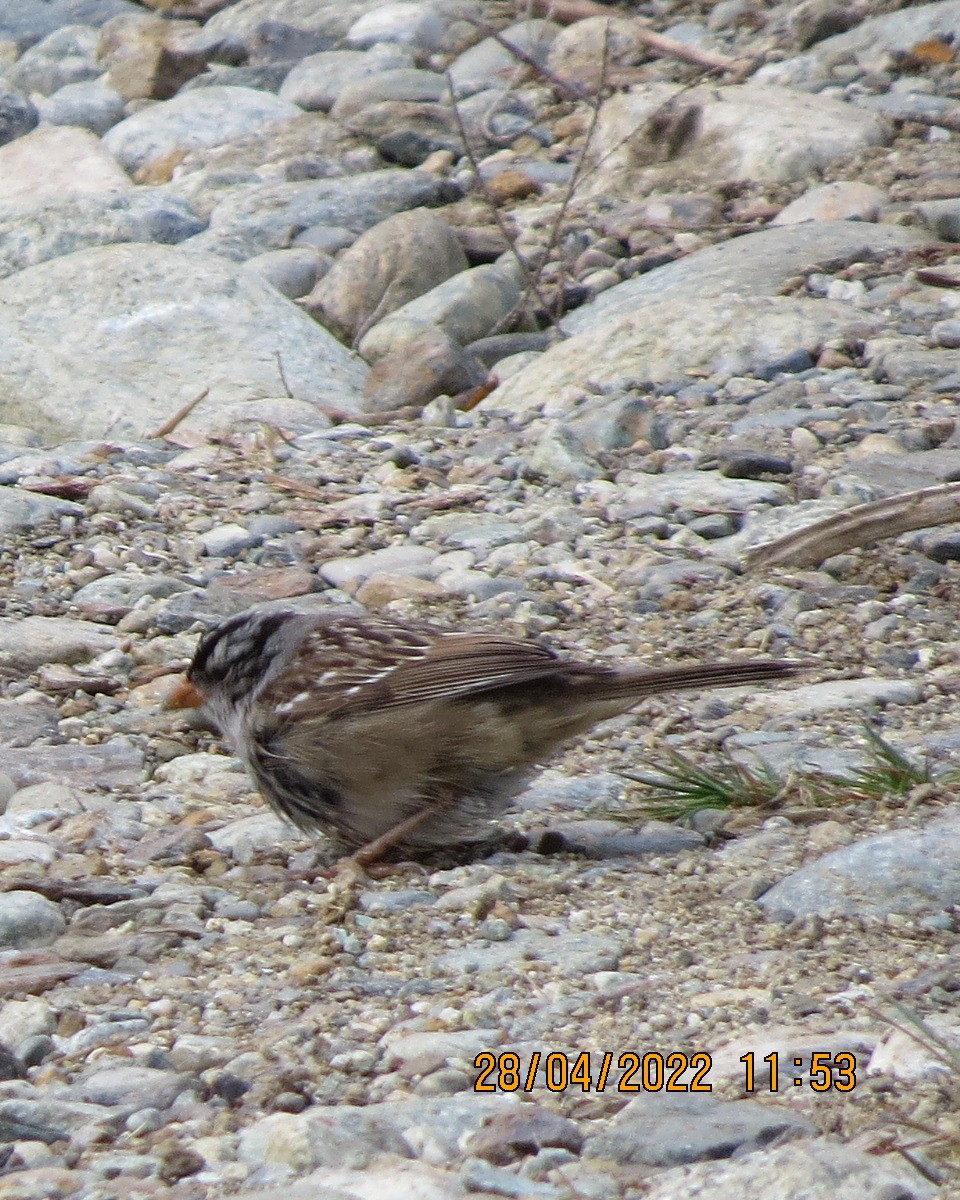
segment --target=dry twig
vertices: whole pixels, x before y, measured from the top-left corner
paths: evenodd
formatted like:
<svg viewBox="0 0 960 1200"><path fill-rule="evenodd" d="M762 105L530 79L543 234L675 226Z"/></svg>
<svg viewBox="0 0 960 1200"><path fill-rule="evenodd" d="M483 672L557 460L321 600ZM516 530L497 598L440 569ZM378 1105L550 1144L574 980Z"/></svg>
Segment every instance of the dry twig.
<svg viewBox="0 0 960 1200"><path fill-rule="evenodd" d="M149 440L165 438L174 431L177 427L206 397L209 393L209 388L204 388L198 395L183 406L166 422L159 427L154 433L146 435Z"/></svg>
<svg viewBox="0 0 960 1200"><path fill-rule="evenodd" d="M960 521L960 483L953 482L899 494L850 508L772 541L752 548L745 554L747 568L777 566L809 567L818 565L829 558L850 549L914 530Z"/></svg>

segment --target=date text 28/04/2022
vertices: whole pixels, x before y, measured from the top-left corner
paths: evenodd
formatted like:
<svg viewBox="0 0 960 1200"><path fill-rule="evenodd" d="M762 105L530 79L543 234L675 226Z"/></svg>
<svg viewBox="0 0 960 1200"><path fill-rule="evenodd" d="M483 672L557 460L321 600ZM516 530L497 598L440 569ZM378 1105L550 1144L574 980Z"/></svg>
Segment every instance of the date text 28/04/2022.
<svg viewBox="0 0 960 1200"><path fill-rule="evenodd" d="M479 1093L532 1091L538 1084L555 1093L564 1091L637 1093L661 1091L691 1093L713 1091L708 1077L713 1065L712 1056L706 1052L624 1052L618 1055L610 1051L596 1052L584 1051L576 1055L563 1052L532 1051L524 1063L517 1053L484 1051L475 1056L473 1067L480 1072L472 1090ZM744 1053L738 1061L743 1065L743 1091L750 1093L758 1091L776 1092L784 1088L808 1088L815 1093L852 1091L857 1083L855 1054L818 1051L799 1059L772 1052L758 1059L753 1052Z"/></svg>

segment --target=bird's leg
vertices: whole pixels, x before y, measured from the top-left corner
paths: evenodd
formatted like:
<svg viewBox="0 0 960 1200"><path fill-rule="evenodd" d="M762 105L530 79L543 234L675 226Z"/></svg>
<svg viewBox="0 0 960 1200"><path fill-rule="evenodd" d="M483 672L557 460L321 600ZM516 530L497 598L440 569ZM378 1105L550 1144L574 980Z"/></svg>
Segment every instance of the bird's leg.
<svg viewBox="0 0 960 1200"><path fill-rule="evenodd" d="M385 853L403 841L405 837L438 811L439 804L430 804L417 811L369 842L362 846L352 854L339 860L334 866L332 874L332 884L348 890L356 887L368 878L367 868L378 861Z"/></svg>
<svg viewBox="0 0 960 1200"><path fill-rule="evenodd" d="M414 813L356 851L351 857L360 867L365 867L377 861L386 852L403 841L405 837L438 811L439 805L430 804Z"/></svg>

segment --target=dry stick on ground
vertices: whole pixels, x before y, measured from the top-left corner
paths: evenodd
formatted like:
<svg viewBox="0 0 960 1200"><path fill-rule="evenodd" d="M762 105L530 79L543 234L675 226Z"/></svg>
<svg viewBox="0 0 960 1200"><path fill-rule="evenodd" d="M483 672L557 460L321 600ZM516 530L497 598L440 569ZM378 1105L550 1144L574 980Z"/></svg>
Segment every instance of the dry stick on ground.
<svg viewBox="0 0 960 1200"><path fill-rule="evenodd" d="M532 0L530 10L533 15L541 15L566 24L572 24L589 17L605 16L635 21L639 38L655 53L674 58L707 68L742 75L753 69L754 63L743 60L733 60L722 55L698 49L650 30L642 21L630 15L587 0Z"/></svg>
<svg viewBox="0 0 960 1200"><path fill-rule="evenodd" d="M778 566L806 567L818 565L827 559L844 551L914 530L960 521L960 483L954 482L899 494L850 508L772 541L752 548L744 555L747 568Z"/></svg>
<svg viewBox="0 0 960 1200"><path fill-rule="evenodd" d="M196 408L209 393L209 388L207 387L175 413L171 418L151 434L146 435L149 440L165 438L176 429L179 424Z"/></svg>
<svg viewBox="0 0 960 1200"><path fill-rule="evenodd" d="M287 379L284 368L281 354L278 349L275 354L279 375L287 398L293 399L294 398Z"/></svg>

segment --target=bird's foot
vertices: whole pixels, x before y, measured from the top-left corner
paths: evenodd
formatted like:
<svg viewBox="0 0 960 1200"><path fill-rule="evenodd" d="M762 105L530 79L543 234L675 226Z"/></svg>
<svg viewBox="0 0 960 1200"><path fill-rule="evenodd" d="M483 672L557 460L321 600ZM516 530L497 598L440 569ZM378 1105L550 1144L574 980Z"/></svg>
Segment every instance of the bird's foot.
<svg viewBox="0 0 960 1200"><path fill-rule="evenodd" d="M329 875L328 892L338 919L342 919L355 906L360 890L373 878L381 878L403 868L403 864L392 864L379 862L382 857L405 839L408 834L417 828L438 810L434 804L420 810L358 849L351 855L340 859L334 865Z"/></svg>

